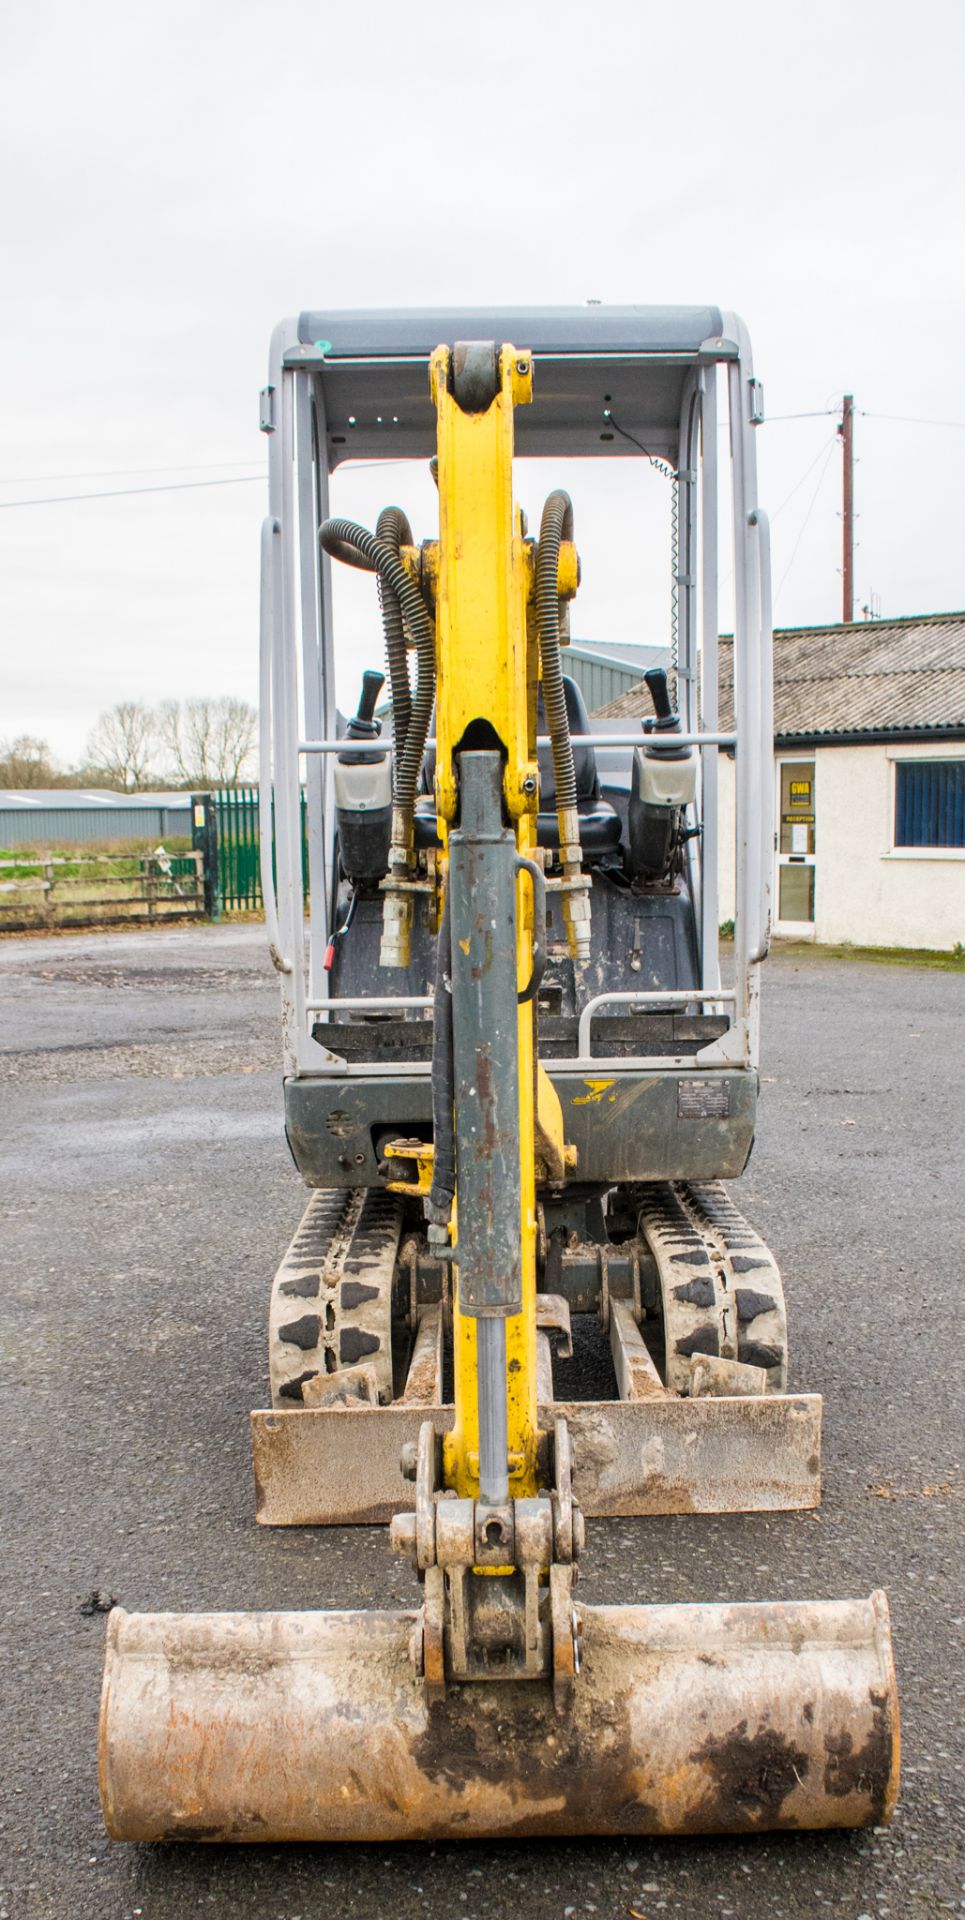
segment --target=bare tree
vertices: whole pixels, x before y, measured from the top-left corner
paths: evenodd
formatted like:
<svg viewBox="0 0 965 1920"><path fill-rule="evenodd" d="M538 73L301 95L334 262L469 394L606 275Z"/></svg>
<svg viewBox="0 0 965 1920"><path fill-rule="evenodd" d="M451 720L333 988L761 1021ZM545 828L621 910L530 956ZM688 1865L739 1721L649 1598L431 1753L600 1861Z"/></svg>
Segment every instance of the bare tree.
<svg viewBox="0 0 965 1920"><path fill-rule="evenodd" d="M251 773L258 728L258 716L255 708L245 701L232 697L224 697L215 703L215 737L217 762L221 783L228 785L237 784L246 774Z"/></svg>
<svg viewBox="0 0 965 1920"><path fill-rule="evenodd" d="M154 713L141 702L126 700L100 716L88 740L87 757L90 768L107 777L112 784L125 789L137 789L147 784L150 761L156 745L157 726Z"/></svg>
<svg viewBox="0 0 965 1920"><path fill-rule="evenodd" d="M244 701L225 696L217 699L201 698L180 702L172 700L165 702L158 712L158 729L176 778L181 785L203 787L235 785L250 771L257 731L256 710Z"/></svg>
<svg viewBox="0 0 965 1920"><path fill-rule="evenodd" d="M44 788L60 784L61 780L51 761L48 743L42 739L22 734L11 741L0 742L0 788Z"/></svg>
<svg viewBox="0 0 965 1920"><path fill-rule="evenodd" d="M170 775L178 785L187 786L194 784L194 772L191 764L192 754L188 741L183 703L171 699L162 703L157 712L157 725L162 748L168 758L168 768Z"/></svg>

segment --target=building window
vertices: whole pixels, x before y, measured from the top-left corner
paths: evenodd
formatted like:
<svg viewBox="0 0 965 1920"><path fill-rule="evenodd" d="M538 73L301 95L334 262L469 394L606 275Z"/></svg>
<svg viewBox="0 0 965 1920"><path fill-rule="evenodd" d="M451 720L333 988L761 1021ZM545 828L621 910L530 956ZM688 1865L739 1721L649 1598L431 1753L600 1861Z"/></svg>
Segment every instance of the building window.
<svg viewBox="0 0 965 1920"><path fill-rule="evenodd" d="M965 849L965 760L944 759L935 761L896 760L894 844L896 848Z"/></svg>

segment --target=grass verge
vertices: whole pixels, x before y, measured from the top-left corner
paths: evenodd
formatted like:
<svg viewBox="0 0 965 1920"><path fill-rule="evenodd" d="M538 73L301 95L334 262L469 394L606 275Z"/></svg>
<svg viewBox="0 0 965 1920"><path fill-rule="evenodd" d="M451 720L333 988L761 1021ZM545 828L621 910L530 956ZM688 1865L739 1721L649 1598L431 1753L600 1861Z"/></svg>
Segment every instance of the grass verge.
<svg viewBox="0 0 965 1920"><path fill-rule="evenodd" d="M787 957L802 958L813 956L828 959L853 960L883 965L965 973L965 951L869 946L860 946L845 942L838 944L826 944L775 937L772 942L772 949Z"/></svg>

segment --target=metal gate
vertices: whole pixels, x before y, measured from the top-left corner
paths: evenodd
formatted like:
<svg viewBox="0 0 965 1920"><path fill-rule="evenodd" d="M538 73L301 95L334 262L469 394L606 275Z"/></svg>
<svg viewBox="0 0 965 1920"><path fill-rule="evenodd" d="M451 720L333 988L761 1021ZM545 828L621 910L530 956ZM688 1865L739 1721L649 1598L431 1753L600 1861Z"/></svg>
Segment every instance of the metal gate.
<svg viewBox="0 0 965 1920"><path fill-rule="evenodd" d="M204 854L206 912L217 919L223 912L260 911L263 905L260 871L259 796L257 787L241 786L192 796L193 846ZM308 889L307 805L304 790L301 796L302 867L306 893Z"/></svg>

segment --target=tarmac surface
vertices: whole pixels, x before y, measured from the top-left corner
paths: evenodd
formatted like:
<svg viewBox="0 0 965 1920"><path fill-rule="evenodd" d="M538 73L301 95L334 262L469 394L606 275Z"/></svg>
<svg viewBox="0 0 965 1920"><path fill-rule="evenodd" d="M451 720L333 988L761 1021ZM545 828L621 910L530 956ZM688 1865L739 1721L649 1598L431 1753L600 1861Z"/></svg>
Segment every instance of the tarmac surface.
<svg viewBox="0 0 965 1920"><path fill-rule="evenodd" d="M111 1845L101 1828L96 1779L96 1729L104 1621L86 1610L93 1593L133 1609L413 1605L416 1585L377 1529L272 1532L254 1525L246 1413L266 1400L265 1329L270 1276L302 1212L303 1193L283 1142L275 986L258 926L0 941L0 1095L3 1212L0 1327L5 1436L0 1563L0 1920L181 1920L200 1913L246 1920L337 1920L349 1915L447 1920L574 1920L581 1915L783 1920L826 1913L861 1920L925 1920L965 1909L965 1801L962 1307L965 1230L965 979L959 974L778 953L765 970L763 1095L755 1154L734 1195L771 1244L784 1270L791 1327L792 1384L825 1392L824 1501L819 1514L591 1522L580 1593L587 1601L839 1597L889 1589L903 1712L903 1786L893 1826L872 1833L384 1848L139 1848Z"/></svg>

